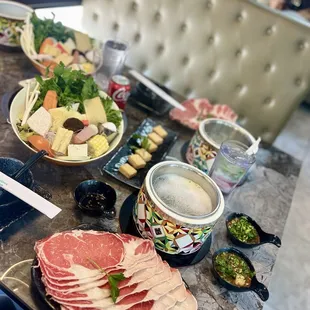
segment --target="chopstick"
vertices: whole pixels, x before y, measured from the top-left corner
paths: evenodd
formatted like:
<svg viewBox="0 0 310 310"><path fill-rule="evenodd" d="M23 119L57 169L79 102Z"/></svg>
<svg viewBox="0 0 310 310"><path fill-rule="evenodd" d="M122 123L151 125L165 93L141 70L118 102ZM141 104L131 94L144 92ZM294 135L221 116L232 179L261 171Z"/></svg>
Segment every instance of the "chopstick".
<svg viewBox="0 0 310 310"><path fill-rule="evenodd" d="M134 70L129 70L129 74L130 74L140 82L143 84L155 93L160 97L176 108L181 110L184 111L186 110L184 106L179 103L179 102L169 95L156 85L148 79L141 74Z"/></svg>
<svg viewBox="0 0 310 310"><path fill-rule="evenodd" d="M62 211L59 207L48 201L31 190L25 186L8 176L1 172L0 173L0 188L2 188L6 191L17 197L39 211L44 214L51 219L55 217L58 213Z"/></svg>

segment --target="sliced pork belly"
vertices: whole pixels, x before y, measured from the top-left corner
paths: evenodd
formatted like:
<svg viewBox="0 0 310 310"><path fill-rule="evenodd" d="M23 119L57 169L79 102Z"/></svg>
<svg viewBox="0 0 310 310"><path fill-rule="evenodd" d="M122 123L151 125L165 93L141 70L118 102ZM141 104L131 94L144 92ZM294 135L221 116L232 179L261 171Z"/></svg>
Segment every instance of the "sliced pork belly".
<svg viewBox="0 0 310 310"><path fill-rule="evenodd" d="M151 259L151 260L144 262L144 264L143 269L136 271L133 275L129 277L125 280L121 281L118 286L120 288L137 283L143 282L152 277L156 274L163 272L165 268L165 264L164 263L159 255L155 256L157 257ZM156 265L154 265L154 264L156 258ZM134 269L135 270L137 270L136 265ZM125 272L126 275L128 275L128 272ZM142 264L141 263L141 268L142 268Z"/></svg>
<svg viewBox="0 0 310 310"><path fill-rule="evenodd" d="M151 277L156 273L161 273L164 267L161 258L157 255L149 261L136 264L135 266L128 270L116 270L110 273L123 272L126 279L120 282L119 283L119 288L141 282ZM72 286L64 286L54 285L49 278L44 276L42 279L45 285L50 291L51 295L55 292L70 294L74 292L78 292L96 287L103 287L108 282L107 277L102 275L101 279L97 281L93 281L88 283L76 284Z"/></svg>
<svg viewBox="0 0 310 310"><path fill-rule="evenodd" d="M159 298L158 300L154 301L155 300L140 303L135 305L128 309L131 310L168 310L173 308L177 303L181 303L185 301L187 296L186 288L185 288L184 284L182 284L176 288L165 295ZM186 310L193 310L196 308L190 308L190 307Z"/></svg>
<svg viewBox="0 0 310 310"><path fill-rule="evenodd" d="M198 308L197 302L195 298L188 289L186 292L186 298L183 302L179 302L170 310L197 310Z"/></svg>
<svg viewBox="0 0 310 310"><path fill-rule="evenodd" d="M75 287L79 287L80 284L84 284L91 283L95 281L99 281L103 279L104 277L101 273L95 276L90 277L82 279L68 280L58 280L54 278L51 278L50 272L47 267L44 263L43 260L42 262L38 256L37 258L39 262L39 266L41 270L43 275L48 279L48 282L56 287L69 287L73 288Z"/></svg>
<svg viewBox="0 0 310 310"><path fill-rule="evenodd" d="M160 298L153 304L152 309L153 310L159 310L163 309L167 310L172 308L178 303L179 303L183 302L186 298L186 289L183 283L181 285L176 288ZM188 309L186 310L190 310L192 309Z"/></svg>
<svg viewBox="0 0 310 310"><path fill-rule="evenodd" d="M160 283L168 281L172 278L172 272L170 271L170 267L166 262L162 262L163 266L163 271L154 275L154 276L142 282L131 285L120 289L119 298L118 296L117 302L118 302L125 297L131 294L140 292L144 290L149 290L151 289Z"/></svg>
<svg viewBox="0 0 310 310"><path fill-rule="evenodd" d="M147 290L161 282L169 280L172 276L169 265L167 263L160 261L159 265L163 265L156 268L158 268L153 274L153 276L149 277L143 281L141 277L134 275L131 279L132 284L124 287L118 286L120 289L118 301L126 296L143 290ZM95 287L84 290L83 291L75 292L55 291L46 286L46 293L56 299L60 301L80 301L78 300L86 301L88 300L93 301L100 300L106 298L110 296L110 289L108 284L101 287ZM141 282L134 283L135 280L139 281Z"/></svg>
<svg viewBox="0 0 310 310"><path fill-rule="evenodd" d="M149 310L153 309L155 303L156 302L152 300L152 301L143 302L135 305L129 308L129 310Z"/></svg>
<svg viewBox="0 0 310 310"><path fill-rule="evenodd" d="M100 271L90 262L90 259L96 262L102 269L112 268L118 265L123 261L124 255L124 248L123 241L115 234L90 231L73 230L73 231L58 233L43 241L38 243L35 247L38 257L40 257L40 264L44 264L49 274L49 278L75 279L81 279L99 275Z"/></svg>
<svg viewBox="0 0 310 310"><path fill-rule="evenodd" d="M125 255L124 259L120 264L120 266L124 266L127 269L136 264L139 263L146 261L152 258L156 255L156 253L154 249L154 244L152 241L145 239L138 238L134 236L126 234L119 235L124 244L125 251Z"/></svg>
<svg viewBox="0 0 310 310"><path fill-rule="evenodd" d="M170 269L172 273L172 278L153 287L149 290L145 290L140 292L129 295L125 297L115 304L113 302L111 298L106 298L101 300L90 302L92 301L61 301L54 297L54 300L66 306L73 306L79 308L92 308L118 310L126 310L135 305L142 302L150 301L154 300L155 301L169 292L181 285L184 285L180 274L177 269Z"/></svg>
<svg viewBox="0 0 310 310"><path fill-rule="evenodd" d="M51 282L60 286L75 285L77 284L91 282L102 278L102 274L90 263L88 259L91 259L107 272L124 268L128 269L133 266L140 264L139 268L133 269L132 274L142 268L140 267L143 262L155 257L156 253L154 250L154 246L152 241L139 238L129 235L123 234L119 235L102 232L104 233L91 231L85 232L76 230L76 231L60 233L44 239L36 243L35 249L39 258L40 265L42 265L44 274ZM110 258L109 265L104 261L103 264L99 264L93 257L88 257L86 264L87 268L85 270L83 264L73 264L69 269L66 263L64 268L58 266L60 262L56 262L46 259L46 252L49 257L51 248L55 242L58 246L57 250L60 250L59 256L62 256L63 249L60 246L73 241L76 236L81 234L87 243L94 243L96 236L100 239L105 235L111 235L123 241L122 247L126 255L124 260L122 259L113 265ZM70 260L70 256L69 258L65 250L64 252L65 257L60 257L65 261ZM74 245L70 245L67 250L69 253L74 247ZM76 246L78 247L83 251L82 242ZM114 252L119 245L115 243ZM91 254L91 248L87 253Z"/></svg>

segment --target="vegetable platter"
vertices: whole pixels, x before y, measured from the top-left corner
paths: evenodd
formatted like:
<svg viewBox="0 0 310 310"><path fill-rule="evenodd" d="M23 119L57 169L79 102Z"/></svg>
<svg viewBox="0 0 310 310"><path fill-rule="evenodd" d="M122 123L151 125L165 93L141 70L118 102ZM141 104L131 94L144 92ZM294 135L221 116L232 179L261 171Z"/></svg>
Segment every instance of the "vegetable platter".
<svg viewBox="0 0 310 310"><path fill-rule="evenodd" d="M87 74L93 74L102 66L102 58L98 42L88 37L88 35L65 27L61 22L54 22L54 18L41 20L33 13L28 15L23 26L20 30L21 34L20 42L23 51L37 69L42 75L46 75L46 69L49 68L49 75L52 76L54 68L61 62L75 70L81 70Z"/></svg>
<svg viewBox="0 0 310 310"><path fill-rule="evenodd" d="M10 114L10 122L16 135L25 146L35 152L44 149L50 155L45 157L52 162L61 165L76 166L86 164L102 158L114 150L121 140L124 129L123 117L118 107L104 92L100 91L92 76L85 75L83 72L66 68L62 63L54 68L54 77L45 79L40 76L27 82L25 87L16 94L11 105Z"/></svg>

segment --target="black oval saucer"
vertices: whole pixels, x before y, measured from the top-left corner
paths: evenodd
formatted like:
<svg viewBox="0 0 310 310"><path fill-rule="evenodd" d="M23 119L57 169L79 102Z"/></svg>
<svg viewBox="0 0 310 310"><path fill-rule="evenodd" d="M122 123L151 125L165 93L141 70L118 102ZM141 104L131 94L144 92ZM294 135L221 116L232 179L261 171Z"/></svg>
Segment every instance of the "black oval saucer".
<svg viewBox="0 0 310 310"><path fill-rule="evenodd" d="M226 222L227 234L230 240L236 245L243 248L252 248L266 243L270 243L276 245L279 249L281 246L281 241L279 237L273 234L271 234L264 232L258 224L252 218L247 215L243 213L232 213L226 218ZM247 243L243 242L238 239L232 234L228 228L228 224L231 220L236 218L240 218L241 217L246 217L250 224L252 224L256 230L258 234L260 239L260 243Z"/></svg>
<svg viewBox="0 0 310 310"><path fill-rule="evenodd" d="M194 253L186 255L177 254L173 255L174 254L168 254L161 251L157 250L157 253L161 256L163 260L167 261L171 267L181 267L193 265L197 264L199 262L209 253L212 242L212 232L200 249ZM119 218L120 228L123 233L127 233L139 237L141 237L140 233L139 233L133 220L132 214L133 208L135 204L138 192L137 191L127 197L122 205L120 212Z"/></svg>
<svg viewBox="0 0 310 310"><path fill-rule="evenodd" d="M188 162L186 158L186 154L188 146L189 146L190 140L189 140L185 142L181 148L180 153L181 153L181 157L185 163L189 163Z"/></svg>
<svg viewBox="0 0 310 310"><path fill-rule="evenodd" d="M237 249L233 248L234 247L231 247L227 248L222 248L218 250L213 254L212 259L212 272L218 283L227 289L233 291L237 292L241 292L252 291L256 293L262 301L267 301L269 297L269 292L265 285L261 283L258 281L255 273L255 269L252 263L248 257L243 253ZM239 287L232 284L223 279L219 273L217 271L215 265L215 260L217 256L218 255L225 252L232 253L242 258L247 264L252 272L254 272L254 275L251 281L251 285L248 287Z"/></svg>

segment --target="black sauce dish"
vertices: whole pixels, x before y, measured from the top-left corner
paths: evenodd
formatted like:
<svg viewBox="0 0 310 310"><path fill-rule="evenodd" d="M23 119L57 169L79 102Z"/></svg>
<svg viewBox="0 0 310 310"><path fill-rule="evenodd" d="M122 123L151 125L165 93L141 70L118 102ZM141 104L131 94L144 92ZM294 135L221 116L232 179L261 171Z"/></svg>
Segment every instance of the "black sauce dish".
<svg viewBox="0 0 310 310"><path fill-rule="evenodd" d="M10 176L14 174L20 169L24 166L24 163L14 158L1 157L0 160L0 171L5 174ZM1 197L0 202L0 207L12 207L16 205L21 202L21 200L15 196L9 193L3 194L3 191L0 187L0 193ZM19 178L19 182L23 185L30 189L34 189L34 180L32 172L28 170Z"/></svg>
<svg viewBox="0 0 310 310"><path fill-rule="evenodd" d="M80 183L76 188L74 193L74 197L78 207L82 210L90 215L97 215L103 216L107 218L113 219L116 213L114 207L116 200L116 193L114 189L109 185L103 182L95 180L87 180Z"/></svg>
<svg viewBox="0 0 310 310"><path fill-rule="evenodd" d="M238 247L247 248L252 248L266 243L270 243L276 245L279 249L281 246L281 241L279 237L275 235L264 232L261 228L252 218L247 215L243 213L232 213L226 218L226 222L227 234L232 243L238 246ZM228 227L228 223L232 220L236 218L240 218L241 217L245 217L251 225L253 225L257 232L259 236L259 242L257 243L248 243L241 241L234 236L230 231Z"/></svg>
<svg viewBox="0 0 310 310"><path fill-rule="evenodd" d="M255 273L255 269L249 258L240 251L234 248L230 247L228 248L222 248L215 252L212 257L212 272L215 278L218 282L221 285L227 289L236 292L243 292L252 291L256 293L262 301L267 301L269 297L269 292L265 285L259 282L257 279L256 275L253 276L251 280L251 285L248 287L239 287L232 284L223 279L217 271L215 267L215 260L217 256L218 255L224 252L232 253L240 257L246 262L249 267L251 271Z"/></svg>

